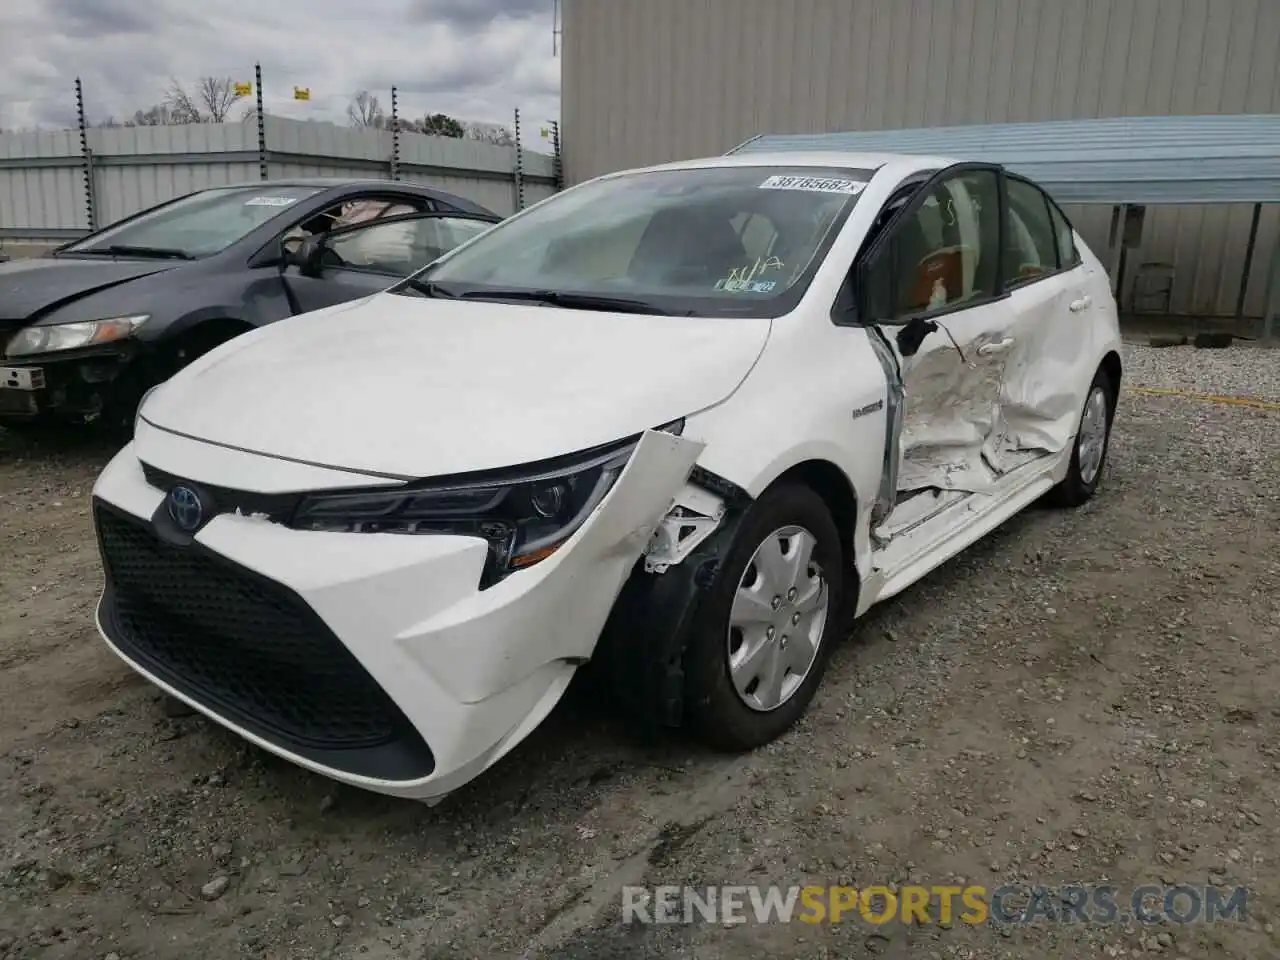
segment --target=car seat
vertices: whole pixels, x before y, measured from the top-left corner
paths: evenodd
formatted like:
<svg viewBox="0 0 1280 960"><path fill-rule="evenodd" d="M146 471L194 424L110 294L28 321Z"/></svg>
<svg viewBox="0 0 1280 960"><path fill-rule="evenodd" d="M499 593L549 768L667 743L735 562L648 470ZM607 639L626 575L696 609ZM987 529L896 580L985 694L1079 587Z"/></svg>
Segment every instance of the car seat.
<svg viewBox="0 0 1280 960"><path fill-rule="evenodd" d="M687 209L666 209L655 214L642 236L629 266L628 275L633 279L658 284L704 284L709 287L719 280L729 278L733 270L748 266L750 258L740 238L728 220L715 214L693 214Z"/></svg>
<svg viewBox="0 0 1280 960"><path fill-rule="evenodd" d="M439 238L440 224L429 217L414 221L409 221L413 227L413 236L410 246L410 254L411 266L416 269L426 265L441 257L446 252Z"/></svg>

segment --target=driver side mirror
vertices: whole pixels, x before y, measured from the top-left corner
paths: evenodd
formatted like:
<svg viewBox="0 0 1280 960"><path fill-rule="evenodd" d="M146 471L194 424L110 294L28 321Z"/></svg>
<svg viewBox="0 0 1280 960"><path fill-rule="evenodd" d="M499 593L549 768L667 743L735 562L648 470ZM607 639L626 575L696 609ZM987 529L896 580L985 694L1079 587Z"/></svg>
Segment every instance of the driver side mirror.
<svg viewBox="0 0 1280 960"><path fill-rule="evenodd" d="M894 247L890 245L879 250L874 258L861 260L857 266L854 277L854 285L856 312L859 321L865 324L896 325L900 322L895 316L895 273L893 261Z"/></svg>
<svg viewBox="0 0 1280 960"><path fill-rule="evenodd" d="M292 236L281 241L281 262L284 267L295 266L304 276L319 277L324 249L323 237L314 236L308 237Z"/></svg>

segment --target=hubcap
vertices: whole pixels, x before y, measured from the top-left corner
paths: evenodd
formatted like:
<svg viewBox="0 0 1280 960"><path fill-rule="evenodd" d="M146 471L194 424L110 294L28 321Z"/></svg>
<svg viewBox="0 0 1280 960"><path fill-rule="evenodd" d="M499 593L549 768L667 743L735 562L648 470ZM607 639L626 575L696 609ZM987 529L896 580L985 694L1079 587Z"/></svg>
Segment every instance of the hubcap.
<svg viewBox="0 0 1280 960"><path fill-rule="evenodd" d="M741 700L754 711L769 712L787 702L803 683L815 661L827 621L829 594L823 572L813 556L817 538L802 526L787 526L774 531L758 546L739 583L732 606L728 634L728 665L733 684Z"/></svg>
<svg viewBox="0 0 1280 960"><path fill-rule="evenodd" d="M1106 446L1108 429L1107 418L1108 405L1104 390L1100 387L1094 387L1086 403L1079 433L1077 455L1081 480L1086 484L1091 484L1100 470Z"/></svg>

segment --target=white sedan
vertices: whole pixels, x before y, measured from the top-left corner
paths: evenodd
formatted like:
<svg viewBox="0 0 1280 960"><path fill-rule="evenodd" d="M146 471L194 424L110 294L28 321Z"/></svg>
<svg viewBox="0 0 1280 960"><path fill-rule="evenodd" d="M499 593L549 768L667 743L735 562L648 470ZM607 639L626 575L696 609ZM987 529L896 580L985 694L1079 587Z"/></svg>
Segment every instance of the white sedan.
<svg viewBox="0 0 1280 960"><path fill-rule="evenodd" d="M1116 309L1104 268L1041 188L996 166L913 156L799 153L714 158L608 175L564 191L499 224L387 292L270 325L204 355L144 399L132 443L114 458L95 485L94 514L107 577L96 620L106 643L137 672L241 736L306 768L366 789L433 802L493 765L545 718L584 665L642 722L686 726L722 749L747 750L782 735L809 706L846 621L905 588L1043 495L1067 506L1087 501L1100 483L1121 377Z"/></svg>

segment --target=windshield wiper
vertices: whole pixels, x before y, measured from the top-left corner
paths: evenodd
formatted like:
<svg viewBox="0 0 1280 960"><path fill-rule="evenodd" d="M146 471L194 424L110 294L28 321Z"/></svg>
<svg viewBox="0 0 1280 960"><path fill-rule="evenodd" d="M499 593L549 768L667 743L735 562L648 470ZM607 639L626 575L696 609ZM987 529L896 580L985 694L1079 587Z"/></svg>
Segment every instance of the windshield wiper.
<svg viewBox="0 0 1280 960"><path fill-rule="evenodd" d="M117 244L102 248L101 252L113 255L142 257L160 259L172 259L193 260L193 256L185 251L174 248L167 248L139 245L131 245ZM100 252L95 250L90 250L82 252Z"/></svg>
<svg viewBox="0 0 1280 960"><path fill-rule="evenodd" d="M536 302L569 309L575 309L658 315L668 315L668 312L645 300L550 290L527 290L521 289L505 290L497 289L469 291L459 296L466 299L509 300Z"/></svg>
<svg viewBox="0 0 1280 960"><path fill-rule="evenodd" d="M411 277L404 280L393 292L400 292L407 289L428 297L457 299L458 293L438 283L428 280L422 280Z"/></svg>

